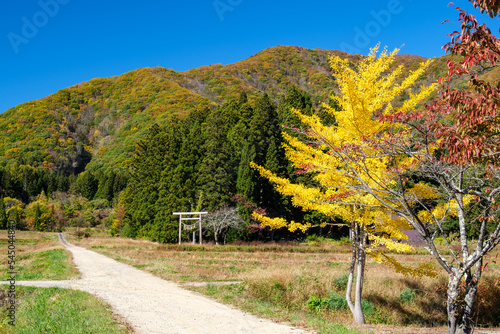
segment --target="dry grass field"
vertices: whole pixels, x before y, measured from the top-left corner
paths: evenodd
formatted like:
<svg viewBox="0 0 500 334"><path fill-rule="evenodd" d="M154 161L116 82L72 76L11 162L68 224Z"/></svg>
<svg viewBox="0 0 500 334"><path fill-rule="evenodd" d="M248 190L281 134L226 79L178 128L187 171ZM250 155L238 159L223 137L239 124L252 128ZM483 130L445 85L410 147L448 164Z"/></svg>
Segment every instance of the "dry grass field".
<svg viewBox="0 0 500 334"><path fill-rule="evenodd" d="M92 237L87 239L77 240L69 236L67 240L76 245L82 246L154 274L168 280L175 281L218 300L264 317L289 321L295 324L317 329L319 333L343 332L331 325L336 324L363 332L384 333L440 333L445 331L446 315L445 311L446 277L417 279L406 278L373 261L368 261L363 295L366 318L369 325L355 328L351 324L351 317L343 301L350 256L350 246L332 243L312 245L286 244L254 244L219 246L209 244L201 246L189 244L177 245L164 245L147 241L105 237ZM500 265L492 262L498 257L498 250L488 258L489 264L484 273L475 320L478 327L499 326L500 318ZM413 254L395 255L398 260L406 264L414 264L433 260L421 248Z"/></svg>

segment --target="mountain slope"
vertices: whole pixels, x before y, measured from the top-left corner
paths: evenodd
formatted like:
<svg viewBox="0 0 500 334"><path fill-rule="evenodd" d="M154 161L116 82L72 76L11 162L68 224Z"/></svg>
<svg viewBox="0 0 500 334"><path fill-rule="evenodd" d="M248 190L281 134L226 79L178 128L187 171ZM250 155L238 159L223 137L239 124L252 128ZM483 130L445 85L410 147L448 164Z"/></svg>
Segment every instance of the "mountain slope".
<svg viewBox="0 0 500 334"><path fill-rule="evenodd" d="M138 69L115 77L95 79L66 88L42 99L21 104L0 115L0 130L4 134L0 140L0 167L15 163L46 167L50 169L79 173L86 168L95 169L101 167L126 167L135 145L153 123L165 124L166 120L173 115L183 116L197 108L211 108L238 96L244 89L251 101L265 91L277 102L290 85L295 85L311 95L314 106L327 101L335 86L328 64L328 55L333 54L348 57L355 62L360 56L340 52L289 46L280 46L264 50L249 58L233 64L204 66L183 72L179 72L159 67ZM425 58L417 56L399 56L397 61L410 70ZM442 56L422 81L429 81L445 70L444 61Z"/></svg>

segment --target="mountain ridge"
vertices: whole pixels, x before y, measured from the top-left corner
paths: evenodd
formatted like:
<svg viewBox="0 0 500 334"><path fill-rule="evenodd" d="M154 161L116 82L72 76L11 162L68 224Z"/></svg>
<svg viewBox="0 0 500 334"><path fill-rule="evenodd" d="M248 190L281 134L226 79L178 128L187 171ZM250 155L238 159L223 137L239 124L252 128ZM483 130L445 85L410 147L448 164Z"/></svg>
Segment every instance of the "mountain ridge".
<svg viewBox="0 0 500 334"><path fill-rule="evenodd" d="M23 103L0 114L0 128L5 135L0 139L1 167L15 162L19 164L77 173L83 171L87 166L82 166L82 156L92 155L89 168L108 167L112 165L120 168L126 167L136 144L150 126L155 123L163 124L174 115L181 117L198 108L213 108L232 99L237 99L241 91L246 91L250 102L265 92L277 103L292 84L310 95L313 105L317 106L328 99L335 86L328 62L328 56L332 54L346 57L355 62L361 59L362 55L349 55L342 51L303 48L296 46L277 46L265 49L245 59L227 65L215 64L198 67L181 72L162 67L144 67L118 75L104 78L95 78L60 90L55 93L40 99ZM398 55L395 64L403 64L410 70L427 58L416 55ZM424 81L438 76L443 67L436 64ZM437 63L444 65L444 57L439 57Z"/></svg>

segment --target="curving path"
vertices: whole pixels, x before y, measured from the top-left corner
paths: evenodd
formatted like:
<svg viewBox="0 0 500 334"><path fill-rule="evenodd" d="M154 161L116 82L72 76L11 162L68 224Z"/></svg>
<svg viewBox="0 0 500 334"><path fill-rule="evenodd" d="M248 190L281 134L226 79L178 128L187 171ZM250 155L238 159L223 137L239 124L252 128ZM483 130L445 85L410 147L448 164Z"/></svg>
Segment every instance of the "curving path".
<svg viewBox="0 0 500 334"><path fill-rule="evenodd" d="M287 334L312 333L302 329L294 328L285 324L276 324L269 320L260 319L254 316L216 302L196 293L180 288L177 284L166 281L151 274L121 263L95 252L69 244L60 232L59 240L73 255L73 260L81 274L82 278L78 280L66 281L45 281L17 282L15 284L46 287L53 286L76 289L91 293L101 298L110 304L116 313L122 316L139 333L186 334L236 334L240 333L265 334Z"/></svg>

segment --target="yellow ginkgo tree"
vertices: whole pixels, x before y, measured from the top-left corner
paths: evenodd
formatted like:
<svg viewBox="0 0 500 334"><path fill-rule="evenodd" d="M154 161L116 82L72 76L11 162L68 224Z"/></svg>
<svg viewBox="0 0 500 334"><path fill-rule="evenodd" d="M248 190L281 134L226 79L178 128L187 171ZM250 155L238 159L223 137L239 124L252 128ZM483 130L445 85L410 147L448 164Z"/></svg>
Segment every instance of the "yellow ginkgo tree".
<svg viewBox="0 0 500 334"><path fill-rule="evenodd" d="M391 189L400 187L398 177L417 166L416 158L403 154L387 154L388 143L404 142L404 136L411 136L411 129L395 128L394 123L381 121L380 117L388 114L405 113L416 108L435 91L435 84L425 87L415 87L415 83L430 64L430 60L422 64L414 71L405 70L402 66L395 66L394 62L398 49L388 54L385 49L379 54L379 46L371 49L371 54L355 64L338 57L330 57L330 64L338 85L339 94L332 97L339 107L335 109L324 106L336 121L334 126L325 126L317 115L307 116L296 110L292 110L306 126L301 139L284 133L286 155L295 168L303 172L312 173L315 186L293 183L288 179L279 177L262 167L252 164L261 174L272 182L280 193L291 197L293 204L307 211L317 211L333 218L340 218L350 225L352 240L352 256L346 298L356 323L365 323L361 305L361 299L364 276L365 260L367 255L394 268L398 272L408 275L435 275L431 265L427 263L415 269L406 268L380 250L387 249L405 252L412 250L411 245L398 242L409 237L403 232L414 228L410 223L392 210L393 195ZM438 197L434 188L423 183L418 183L414 186L405 187L408 203L415 205L425 199L433 201ZM311 226L306 222L291 222L279 217L273 218L253 213L262 225L272 228L306 229ZM435 204L431 210L451 212L454 208ZM355 270L356 276L354 303L351 296Z"/></svg>

